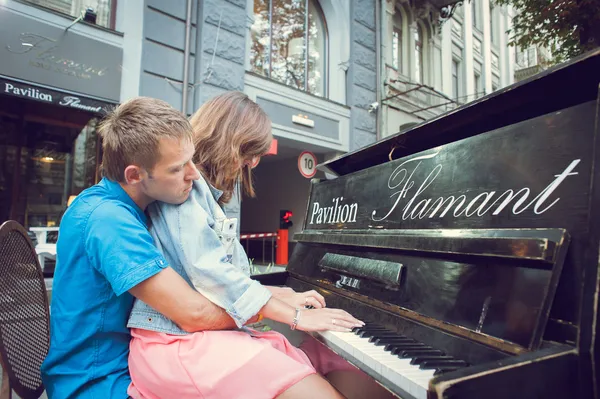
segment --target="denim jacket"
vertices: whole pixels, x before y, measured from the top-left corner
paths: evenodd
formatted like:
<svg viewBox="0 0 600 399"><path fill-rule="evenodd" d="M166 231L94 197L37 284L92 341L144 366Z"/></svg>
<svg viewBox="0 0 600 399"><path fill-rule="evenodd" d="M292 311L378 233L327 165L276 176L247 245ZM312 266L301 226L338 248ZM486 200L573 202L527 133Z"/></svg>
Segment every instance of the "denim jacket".
<svg viewBox="0 0 600 399"><path fill-rule="evenodd" d="M265 305L272 295L268 289L250 278L249 263L245 252L237 237L237 219L228 219L217 201L223 193L211 186L202 177L196 181L188 199L181 206L157 202L150 205L148 209L152 224L150 231L157 247L164 255L169 265L187 281L192 287L228 313L240 328ZM178 335L188 334L172 321L155 310L141 300L136 299L128 323L128 328L137 328Z"/></svg>

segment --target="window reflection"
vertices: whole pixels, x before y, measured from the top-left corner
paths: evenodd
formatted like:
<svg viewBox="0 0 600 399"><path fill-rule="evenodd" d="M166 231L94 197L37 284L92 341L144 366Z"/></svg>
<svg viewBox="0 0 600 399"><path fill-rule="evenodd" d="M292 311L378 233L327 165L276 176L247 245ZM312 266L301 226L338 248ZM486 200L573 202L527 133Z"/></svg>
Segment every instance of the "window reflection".
<svg viewBox="0 0 600 399"><path fill-rule="evenodd" d="M309 43L308 65L309 69L308 82L308 91L319 96L325 96L325 87L324 89L326 69L325 71L326 60L325 58L326 50L326 28L324 23L324 19L320 17L320 12L316 7L312 0L309 4L309 29L308 33Z"/></svg>
<svg viewBox="0 0 600 399"><path fill-rule="evenodd" d="M319 5L313 0L254 0L254 22L251 28L252 41L250 55L251 70L256 73L265 76L294 88L307 91L315 95L325 96L326 76L326 28Z"/></svg>
<svg viewBox="0 0 600 399"><path fill-rule="evenodd" d="M418 83L424 83L423 74L423 33L422 28L418 23L415 30L415 76Z"/></svg>
<svg viewBox="0 0 600 399"><path fill-rule="evenodd" d="M271 78L292 87L299 89L305 89L305 62L306 58L305 51L305 23L306 17L305 0L273 0L272 17Z"/></svg>
<svg viewBox="0 0 600 399"><path fill-rule="evenodd" d="M111 10L114 4L112 0L54 0L50 1L46 0L25 0L27 2L49 8L54 10L74 17L78 17L84 13L87 8L92 8L96 14L96 24L108 28L114 28L111 24Z"/></svg>
<svg viewBox="0 0 600 399"><path fill-rule="evenodd" d="M91 119L83 129L76 129L68 127L60 127L33 122L22 124L18 119L2 118L0 122L0 216L0 222L10 219L17 221L27 227L47 227L58 226L70 196L79 194L82 190L96 183L99 152L98 139L96 132L97 119Z"/></svg>
<svg viewBox="0 0 600 399"><path fill-rule="evenodd" d="M269 77L270 65L270 18L269 20L270 11L269 0L254 0L254 22L251 28L251 36L252 42L250 52L250 61L253 72Z"/></svg>

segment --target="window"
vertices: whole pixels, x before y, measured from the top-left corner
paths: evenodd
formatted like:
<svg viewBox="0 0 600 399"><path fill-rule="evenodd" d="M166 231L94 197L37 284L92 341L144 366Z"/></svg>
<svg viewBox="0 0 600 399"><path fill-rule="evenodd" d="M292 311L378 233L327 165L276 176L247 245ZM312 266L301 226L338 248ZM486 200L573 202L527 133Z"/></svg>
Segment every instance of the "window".
<svg viewBox="0 0 600 399"><path fill-rule="evenodd" d="M476 99L482 96L483 92L482 94L481 75L477 72L475 72L474 75L475 97L474 95L475 99Z"/></svg>
<svg viewBox="0 0 600 399"><path fill-rule="evenodd" d="M424 73L423 50L423 31L421 25L418 23L415 32L415 77L418 83L424 83Z"/></svg>
<svg viewBox="0 0 600 399"><path fill-rule="evenodd" d="M473 26L481 30L481 17L480 13L481 13L480 5L478 4L478 0L473 0L471 4L472 4L472 22Z"/></svg>
<svg viewBox="0 0 600 399"><path fill-rule="evenodd" d="M535 47L532 47L527 50L527 62L528 66L532 66L537 65L537 52Z"/></svg>
<svg viewBox="0 0 600 399"><path fill-rule="evenodd" d="M459 18L461 20L463 19L464 13L463 7L463 3L458 3L456 6L455 13L454 11L454 16Z"/></svg>
<svg viewBox="0 0 600 399"><path fill-rule="evenodd" d="M116 1L112 0L25 0L28 2L66 14L74 17L78 17L84 15L87 9L91 8L95 14L96 18L94 22L89 12L84 20L107 28L114 29L114 14L116 6Z"/></svg>
<svg viewBox="0 0 600 399"><path fill-rule="evenodd" d="M460 61L456 60L452 60L452 94L454 99L458 101L459 95L459 79Z"/></svg>
<svg viewBox="0 0 600 399"><path fill-rule="evenodd" d="M498 36L496 20L496 15L494 7L490 4L490 25L491 43L495 45L498 45Z"/></svg>
<svg viewBox="0 0 600 399"><path fill-rule="evenodd" d="M251 28L252 43L250 53L250 67L253 72L265 76L294 88L306 91L316 95L326 96L326 58L327 34L324 18L316 0L254 0L254 22Z"/></svg>
<svg viewBox="0 0 600 399"><path fill-rule="evenodd" d="M536 66L538 64L537 55L537 47L531 47L525 50L517 48L515 49L516 53L516 60L517 68L520 69Z"/></svg>
<svg viewBox="0 0 600 399"><path fill-rule="evenodd" d="M402 56L401 58L402 48L402 32L400 28L394 26L392 41L392 66L399 71L401 71L401 62Z"/></svg>
<svg viewBox="0 0 600 399"><path fill-rule="evenodd" d="M0 223L10 219L16 220L27 228L58 226L70 196L79 194L82 190L96 183L99 172L100 142L96 131L97 119L93 119L75 136L73 128L36 122L29 122L23 126L17 123L18 119L0 116L0 161ZM37 110L45 115L51 110L48 105L42 104L43 108ZM68 118L62 111L58 110L57 117ZM55 124L59 119L44 119Z"/></svg>
<svg viewBox="0 0 600 399"><path fill-rule="evenodd" d="M403 15L400 10L396 9L393 19L392 44L392 65L399 73L403 73L403 64L402 66L403 59L402 52L404 51L403 38L403 25L404 27Z"/></svg>

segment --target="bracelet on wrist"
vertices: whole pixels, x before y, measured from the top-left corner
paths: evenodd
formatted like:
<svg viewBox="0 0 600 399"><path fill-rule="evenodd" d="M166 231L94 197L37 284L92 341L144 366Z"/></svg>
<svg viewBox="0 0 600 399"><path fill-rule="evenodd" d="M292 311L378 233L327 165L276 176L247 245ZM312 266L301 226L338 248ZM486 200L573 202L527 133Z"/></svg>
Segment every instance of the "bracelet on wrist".
<svg viewBox="0 0 600 399"><path fill-rule="evenodd" d="M300 308L296 308L295 311L296 311L295 316L290 327L291 330L295 330L300 320L301 313L301 309Z"/></svg>

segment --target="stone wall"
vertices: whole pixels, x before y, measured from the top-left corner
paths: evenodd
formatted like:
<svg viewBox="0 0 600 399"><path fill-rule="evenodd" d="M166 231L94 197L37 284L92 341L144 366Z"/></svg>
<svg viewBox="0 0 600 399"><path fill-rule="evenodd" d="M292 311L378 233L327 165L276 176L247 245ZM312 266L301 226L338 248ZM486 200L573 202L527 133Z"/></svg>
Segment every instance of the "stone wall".
<svg viewBox="0 0 600 399"><path fill-rule="evenodd" d="M201 55L193 73L190 74L195 82L193 95L194 99L194 109L198 109L205 101L221 93L232 90L243 91L245 70L247 22L246 0L201 0L197 18L199 22L196 41L197 45L196 53ZM241 208L239 190L236 190L234 197L225 207L225 211L228 217L240 218ZM240 227L238 222L238 235Z"/></svg>
<svg viewBox="0 0 600 399"><path fill-rule="evenodd" d="M374 142L376 138L376 114L368 112L368 106L376 101L376 52L375 13L375 0L352 0L351 7L351 23L350 27L351 41L351 55L348 73L348 100L351 107L351 117L350 150L354 150Z"/></svg>
<svg viewBox="0 0 600 399"><path fill-rule="evenodd" d="M196 82L194 92L194 103L196 108L210 98L225 91L236 90L243 92L245 68L247 23L246 0L202 0L198 9L198 18L199 22L196 53L201 55L193 75Z"/></svg>

